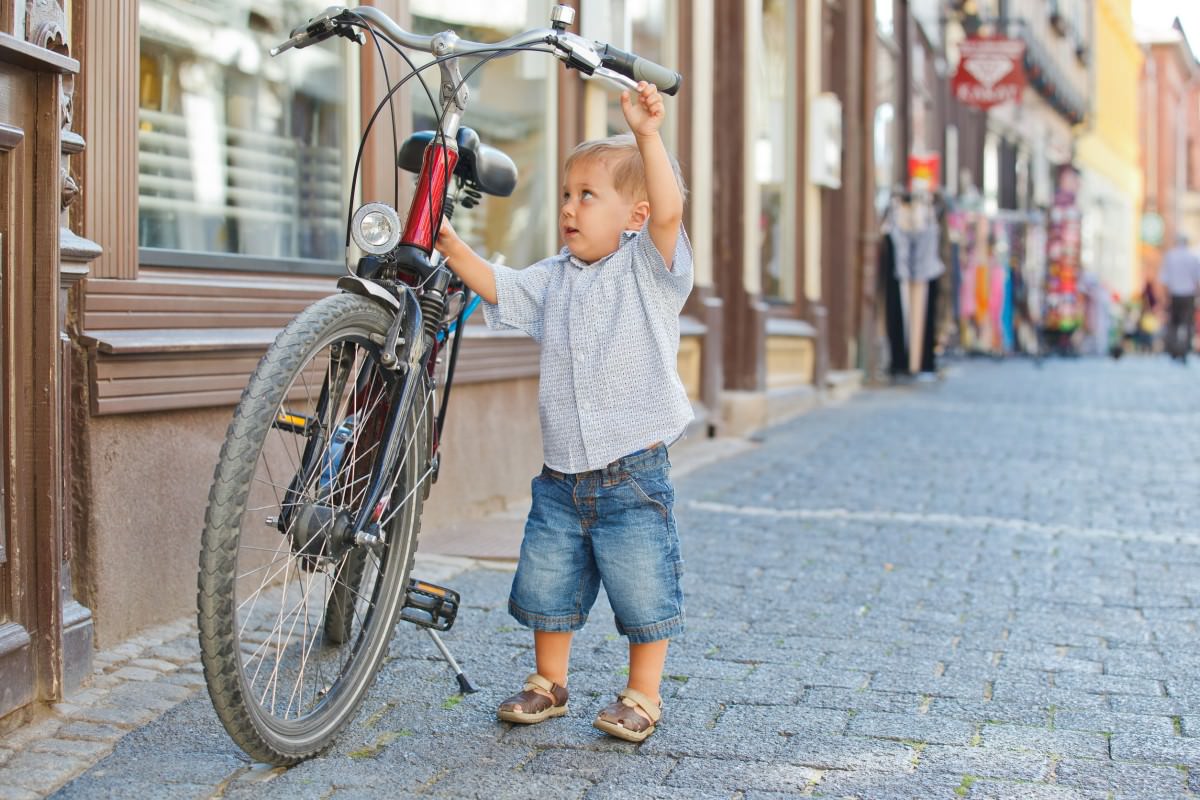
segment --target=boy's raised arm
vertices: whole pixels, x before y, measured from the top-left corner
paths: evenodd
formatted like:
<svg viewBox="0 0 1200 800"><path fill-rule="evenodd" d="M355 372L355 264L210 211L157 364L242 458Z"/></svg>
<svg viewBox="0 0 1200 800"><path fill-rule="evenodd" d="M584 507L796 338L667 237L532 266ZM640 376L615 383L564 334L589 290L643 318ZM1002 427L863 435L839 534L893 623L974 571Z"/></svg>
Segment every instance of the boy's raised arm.
<svg viewBox="0 0 1200 800"><path fill-rule="evenodd" d="M632 98L629 92L624 92L621 99L622 109L636 141L643 161L650 212L648 225L650 236L668 268L672 268L673 257L683 217L683 198L668 154L659 132L665 115L663 100L653 84L640 81L637 99Z"/></svg>

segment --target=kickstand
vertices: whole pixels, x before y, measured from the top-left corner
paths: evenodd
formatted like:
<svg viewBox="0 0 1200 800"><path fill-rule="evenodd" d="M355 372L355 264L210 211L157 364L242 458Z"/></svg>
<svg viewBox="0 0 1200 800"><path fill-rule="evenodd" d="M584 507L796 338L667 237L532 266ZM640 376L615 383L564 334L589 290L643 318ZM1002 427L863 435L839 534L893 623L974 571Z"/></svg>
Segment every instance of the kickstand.
<svg viewBox="0 0 1200 800"><path fill-rule="evenodd" d="M454 671L456 679L459 685L462 694L469 694L478 691L470 683L463 671L446 646L436 631L428 627L424 629L429 633L443 657Z"/></svg>

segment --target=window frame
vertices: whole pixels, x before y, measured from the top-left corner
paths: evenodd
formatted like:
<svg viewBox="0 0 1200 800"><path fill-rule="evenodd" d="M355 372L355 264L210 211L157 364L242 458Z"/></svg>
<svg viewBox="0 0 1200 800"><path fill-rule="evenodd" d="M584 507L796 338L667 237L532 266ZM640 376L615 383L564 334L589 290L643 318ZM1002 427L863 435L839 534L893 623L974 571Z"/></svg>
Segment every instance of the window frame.
<svg viewBox="0 0 1200 800"><path fill-rule="evenodd" d="M343 259L314 259L299 257L273 257L224 252L142 246L139 234L135 238L138 267L154 267L209 270L237 273L297 274L301 275L335 277L349 272L353 252L348 248ZM373 48L365 48L359 53L346 47L342 85L345 108L342 121L342 135L346 144L342 156L342 185L354 178L354 163L366 121L361 95L366 72L363 68L363 58L378 58ZM364 170L360 166L360 173L354 181L355 189L354 197L349 200L350 207L356 207L361 201ZM134 212L140 228L141 208L140 187L136 192ZM143 0L137 0L133 14L139 17ZM140 59L142 38L140 31L137 36L137 52ZM137 157L135 163L140 175L140 151L135 150ZM322 46L341 46L341 39ZM319 2L311 13L320 13Z"/></svg>

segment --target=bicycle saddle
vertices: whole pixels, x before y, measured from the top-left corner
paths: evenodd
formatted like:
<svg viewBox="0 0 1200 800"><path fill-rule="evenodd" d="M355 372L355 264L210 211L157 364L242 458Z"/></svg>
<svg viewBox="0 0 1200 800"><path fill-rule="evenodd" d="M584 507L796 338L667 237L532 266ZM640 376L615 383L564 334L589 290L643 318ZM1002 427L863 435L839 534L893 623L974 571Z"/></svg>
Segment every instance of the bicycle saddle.
<svg viewBox="0 0 1200 800"><path fill-rule="evenodd" d="M476 131L465 126L458 129L457 138L459 157L454 173L483 193L504 198L512 194L517 180L517 169L513 161L499 149L482 143ZM419 174L426 146L434 139L434 131L427 130L413 133L401 144L396 166L407 171Z"/></svg>

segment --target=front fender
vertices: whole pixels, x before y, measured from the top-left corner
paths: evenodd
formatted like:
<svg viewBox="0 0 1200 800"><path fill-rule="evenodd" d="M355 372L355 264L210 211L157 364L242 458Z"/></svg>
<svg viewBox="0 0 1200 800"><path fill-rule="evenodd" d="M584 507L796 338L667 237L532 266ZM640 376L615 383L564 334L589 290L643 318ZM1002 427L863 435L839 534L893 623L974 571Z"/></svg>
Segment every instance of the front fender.
<svg viewBox="0 0 1200 800"><path fill-rule="evenodd" d="M344 275L337 282L337 289L366 297L380 303L393 312L399 311L401 307L399 300L384 288L373 282L356 276Z"/></svg>

